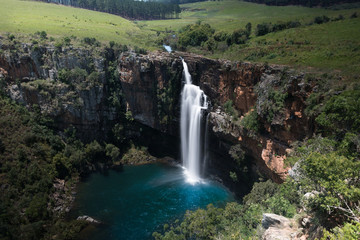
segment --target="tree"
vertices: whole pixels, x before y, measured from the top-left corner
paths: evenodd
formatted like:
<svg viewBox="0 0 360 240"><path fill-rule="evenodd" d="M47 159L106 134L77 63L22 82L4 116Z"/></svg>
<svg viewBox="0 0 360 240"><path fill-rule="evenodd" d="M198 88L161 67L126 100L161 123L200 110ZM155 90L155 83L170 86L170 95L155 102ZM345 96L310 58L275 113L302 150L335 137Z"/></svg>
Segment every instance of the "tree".
<svg viewBox="0 0 360 240"><path fill-rule="evenodd" d="M329 214L339 214L347 217L357 222L360 222L360 161L341 156L334 152L326 154L321 154L313 151L301 164L303 170L305 171L307 182L311 188L310 190L314 190L319 192L314 203L318 207Z"/></svg>
<svg viewBox="0 0 360 240"><path fill-rule="evenodd" d="M252 28L252 24L250 22L248 23L247 23L245 28L246 28L247 37L249 37L251 33Z"/></svg>

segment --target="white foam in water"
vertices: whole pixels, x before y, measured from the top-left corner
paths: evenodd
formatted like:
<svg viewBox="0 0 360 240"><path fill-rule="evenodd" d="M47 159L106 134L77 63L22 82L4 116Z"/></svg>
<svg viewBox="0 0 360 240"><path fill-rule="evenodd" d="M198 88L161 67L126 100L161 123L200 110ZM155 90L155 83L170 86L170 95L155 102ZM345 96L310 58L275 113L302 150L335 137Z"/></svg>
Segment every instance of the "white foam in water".
<svg viewBox="0 0 360 240"><path fill-rule="evenodd" d="M200 172L202 161L202 151L204 148L204 143L203 138L201 135L202 119L204 110L208 109L207 97L199 86L193 85L191 80L191 76L188 70L188 66L182 58L184 70L183 71L185 80L185 84L182 92L181 107L181 143L183 167L186 169L185 173L188 182L193 184L201 181Z"/></svg>
<svg viewBox="0 0 360 240"><path fill-rule="evenodd" d="M168 45L163 45L163 46L170 54L172 52L172 48Z"/></svg>

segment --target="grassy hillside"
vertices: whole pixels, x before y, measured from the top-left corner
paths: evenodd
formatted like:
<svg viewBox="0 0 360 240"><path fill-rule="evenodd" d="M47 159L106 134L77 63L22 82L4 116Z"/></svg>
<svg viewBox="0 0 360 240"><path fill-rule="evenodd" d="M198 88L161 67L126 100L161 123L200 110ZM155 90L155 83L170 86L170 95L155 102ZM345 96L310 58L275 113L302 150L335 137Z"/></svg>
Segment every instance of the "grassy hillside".
<svg viewBox="0 0 360 240"><path fill-rule="evenodd" d="M176 30L188 24L194 23L199 20L209 24L217 30L232 31L235 29L245 27L246 23L250 22L254 25L264 22L271 22L292 20L307 21L312 20L315 16L324 15L334 17L340 14L348 15L355 11L352 9L335 11L335 10L320 8L311 8L295 6L286 6L282 7L261 5L237 0L224 0L222 1L210 1L185 4L181 5L183 11L180 15L180 19L152 21L142 21L138 22L146 29L161 30L169 29Z"/></svg>
<svg viewBox="0 0 360 240"><path fill-rule="evenodd" d="M73 35L81 38L86 37L94 37L101 41L115 41L123 44L134 45L151 48L152 44L152 39L147 30L141 29L132 22L118 16L81 9L40 2L13 0L0 0L0 32L25 33L33 33L37 31L45 31L50 35L55 37L60 36L69 36Z"/></svg>
<svg viewBox="0 0 360 240"><path fill-rule="evenodd" d="M214 54L208 53L209 56L216 58L223 58L233 60L237 60L261 62L266 62L278 64L286 64L294 66L305 67L309 66L322 70L341 71L347 75L360 75L360 19L356 18L322 24L290 29L275 33L271 33L260 37L253 37L248 44L242 45L234 45L230 47L225 51L215 51ZM200 49L199 53L203 52Z"/></svg>

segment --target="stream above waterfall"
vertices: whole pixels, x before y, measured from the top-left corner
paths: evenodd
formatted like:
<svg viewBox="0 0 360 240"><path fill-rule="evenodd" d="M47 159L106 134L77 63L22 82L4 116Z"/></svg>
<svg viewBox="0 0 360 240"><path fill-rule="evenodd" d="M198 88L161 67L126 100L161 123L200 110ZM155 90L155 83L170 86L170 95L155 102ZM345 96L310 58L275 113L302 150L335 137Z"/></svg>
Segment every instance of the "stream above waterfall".
<svg viewBox="0 0 360 240"><path fill-rule="evenodd" d="M151 239L153 231L161 231L163 224L171 222L182 217L187 210L195 210L199 208L204 208L211 203L217 206L223 206L228 202L234 200L233 196L227 189L217 182L204 179L201 183L193 184L188 183L182 167L160 163L137 166L125 166L121 172L110 170L106 175L98 173L91 174L85 181L79 184L75 203L73 209L73 214L78 216L83 215L87 215L101 222L97 227L83 231L82 239L90 239L94 240L103 239Z"/></svg>

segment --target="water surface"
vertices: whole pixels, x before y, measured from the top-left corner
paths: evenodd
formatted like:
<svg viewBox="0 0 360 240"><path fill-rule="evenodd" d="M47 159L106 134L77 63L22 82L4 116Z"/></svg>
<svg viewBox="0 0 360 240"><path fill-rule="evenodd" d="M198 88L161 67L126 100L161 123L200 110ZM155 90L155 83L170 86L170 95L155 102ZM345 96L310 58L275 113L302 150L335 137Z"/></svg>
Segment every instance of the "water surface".
<svg viewBox="0 0 360 240"><path fill-rule="evenodd" d="M182 167L172 166L158 163L149 165L135 166L125 166L123 172L110 171L106 176L99 173L94 173L84 182L80 184L78 191L74 209L74 213L78 215L88 215L104 223L87 234L84 238L93 240L104 239L150 239L153 232L159 229L163 224L174 220L181 217L187 210L194 210L198 208L205 208L208 204L212 203L216 206L222 206L227 202L233 200L231 193L217 182L205 181L203 183L191 184L186 181Z"/></svg>

